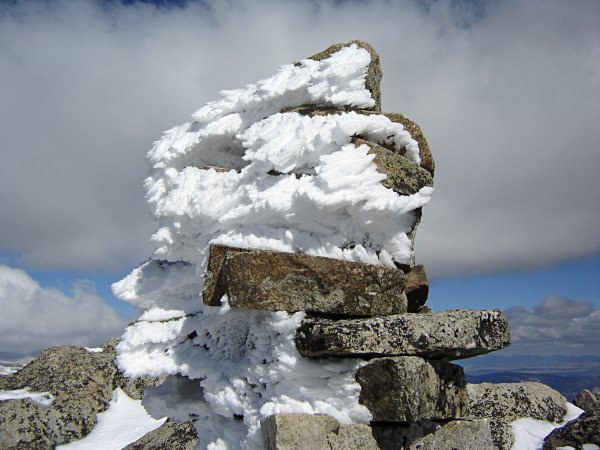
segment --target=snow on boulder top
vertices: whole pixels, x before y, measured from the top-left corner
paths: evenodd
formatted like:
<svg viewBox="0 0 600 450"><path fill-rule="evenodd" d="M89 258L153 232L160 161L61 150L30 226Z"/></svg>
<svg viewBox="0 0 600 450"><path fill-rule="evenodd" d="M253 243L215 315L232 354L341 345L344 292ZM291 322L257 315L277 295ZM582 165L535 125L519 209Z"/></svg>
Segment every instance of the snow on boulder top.
<svg viewBox="0 0 600 450"><path fill-rule="evenodd" d="M286 412L328 413L344 424L370 421L370 412L358 402L360 388L353 377L361 361L350 358L334 362L312 361L299 356L293 337L305 313L250 311L230 307L225 294L220 308L202 304L202 294L211 245L302 254L395 268L414 264L413 239L421 208L429 202L432 190L433 161L418 126L399 114L380 113L380 58L368 44L356 41L335 45L307 59L281 67L274 76L239 89L223 91L219 100L207 104L193 114L193 121L168 130L148 154L151 170L145 182L147 200L159 226L152 238L157 247L152 258L113 286L114 295L146 310L138 321L127 329L117 349L117 363L128 376L179 374L200 381L204 397L193 407L203 444L212 448L260 448L260 420L271 414ZM160 403L177 408L177 401Z"/></svg>

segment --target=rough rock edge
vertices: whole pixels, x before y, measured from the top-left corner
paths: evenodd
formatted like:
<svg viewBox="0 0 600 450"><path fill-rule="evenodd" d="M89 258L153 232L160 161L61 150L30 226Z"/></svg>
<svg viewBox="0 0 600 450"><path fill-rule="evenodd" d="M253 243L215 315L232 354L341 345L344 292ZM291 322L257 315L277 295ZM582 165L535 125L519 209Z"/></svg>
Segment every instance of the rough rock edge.
<svg viewBox="0 0 600 450"><path fill-rule="evenodd" d="M123 450L162 450L166 449L173 450L194 450L198 441L197 431L192 421L180 422L180 423L168 419L161 426L148 433L136 441L123 448Z"/></svg>
<svg viewBox="0 0 600 450"><path fill-rule="evenodd" d="M447 360L461 359L491 352L510 345L508 322L501 310L452 310L438 313L403 314L352 320L336 320L321 318L306 318L296 332L295 342L300 354L307 357L319 358L332 356L341 357L355 356L362 357L389 356L419 356L434 359L443 358Z"/></svg>

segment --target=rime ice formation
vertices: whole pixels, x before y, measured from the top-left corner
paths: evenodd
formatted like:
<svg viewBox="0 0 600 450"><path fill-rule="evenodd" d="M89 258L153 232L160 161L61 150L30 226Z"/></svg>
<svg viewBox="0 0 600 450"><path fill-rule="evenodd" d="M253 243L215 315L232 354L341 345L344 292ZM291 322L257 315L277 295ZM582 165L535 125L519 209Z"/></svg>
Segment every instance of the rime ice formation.
<svg viewBox="0 0 600 450"><path fill-rule="evenodd" d="M373 51L353 43L319 61L310 58L281 68L274 76L241 89L222 92L222 98L201 108L193 115L194 121L168 130L149 153L151 173L145 183L148 201L160 227L152 238L157 246L154 257L112 288L117 296L145 310L140 320L127 329L118 348L118 363L128 376L179 374L201 380L205 399L206 423L199 434L207 445L260 447L259 420L271 414L282 412L328 413L345 424L370 421L369 411L358 403L359 387L353 377L360 360L324 362L302 359L293 345L294 333L305 314L230 310L224 297L222 307L202 306L201 295L210 244L298 253L394 267L394 263L411 264L413 252L409 235L416 220L416 210L428 202L433 188L424 187L410 196L400 196L380 183L386 177L378 172L366 145L354 146L355 135L404 153L406 158L417 165L420 161L419 145L402 125L378 114L361 115L349 109L372 109L377 103L365 85ZM313 116L280 111L304 105L323 105L341 110L336 114ZM227 417L232 423L230 435L220 436L215 430Z"/></svg>
<svg viewBox="0 0 600 450"><path fill-rule="evenodd" d="M423 374L448 373L449 380L434 379L435 389L442 389L449 404L427 408L414 404L414 414L401 420L459 417L469 408L460 367L412 356L410 360L368 361L359 358L369 353L373 340L360 335L372 325L351 328L373 316L396 314L401 323L403 313L417 317L426 300L427 286L422 267L414 266L413 240L422 209L432 194L433 159L418 126L400 115L380 112L378 56L368 44L355 41L336 45L308 59L282 67L274 76L241 89L221 92L221 99L210 103L193 113L193 121L167 131L148 154L152 172L145 182L147 200L160 227L152 237L157 247L152 258L113 286L114 295L144 310L139 320L127 328L117 349L117 363L128 377L174 375L194 385L198 395L184 401L167 385L145 400L154 413L182 419L194 418L199 438L198 448L262 448L261 420L287 413L326 414L343 426L400 417L373 407L362 396L371 389L369 374L380 370L411 372L417 390L431 387L417 380ZM502 313L492 312L471 318L459 313L438 318L431 339L466 320L471 328L451 351L445 348L422 354L452 358L495 350L508 344L508 330ZM324 336L306 334L307 325L323 329L349 321L351 334L340 329L344 358L320 359L319 355L332 353ZM394 356L399 352L378 340L379 355ZM366 340L365 352L356 351L353 337ZM423 338L414 333L414 346L423 346ZM312 317L299 332L307 313Z"/></svg>

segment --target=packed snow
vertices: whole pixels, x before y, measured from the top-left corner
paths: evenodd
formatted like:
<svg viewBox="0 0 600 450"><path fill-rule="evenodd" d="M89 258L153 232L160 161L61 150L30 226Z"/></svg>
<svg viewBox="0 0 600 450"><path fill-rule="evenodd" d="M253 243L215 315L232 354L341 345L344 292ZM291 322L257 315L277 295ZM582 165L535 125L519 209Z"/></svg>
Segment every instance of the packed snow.
<svg viewBox="0 0 600 450"><path fill-rule="evenodd" d="M288 110L307 103L339 108L372 108L375 102L365 85L370 53L354 44L321 61L305 60L281 68L275 76L240 89L222 92L222 99L209 103L192 115L194 120L168 131L149 153L151 172L145 183L147 200L160 226L152 238L156 245L154 256L112 287L116 296L144 310L139 320L127 329L117 349L117 362L128 377L178 375L198 381L199 398L193 402L172 402L177 390L160 396L160 414L199 417L196 423L200 438L199 448L261 448L260 420L272 414L286 412L327 413L345 425L370 422L370 412L358 402L360 388L353 377L362 360L355 359L313 361L299 356L292 339L304 313L249 311L230 308L224 296L221 308L202 305L203 278L210 244L308 254L386 266L413 262L413 247L408 235L416 220L415 210L427 204L433 191L429 186L410 196L401 196L380 184L385 175L379 174L366 145L355 147L351 139L357 136L394 148L417 165L420 161L418 144L402 126L379 114L363 115L352 112L311 117Z"/></svg>
<svg viewBox="0 0 600 450"><path fill-rule="evenodd" d="M93 430L81 440L73 441L67 444L57 446L56 450L94 450L98 449L109 450L119 450L157 428L166 421L166 417L159 420L152 418L141 404L141 400L133 400L119 388L113 390L113 396L106 411L97 415L97 423Z"/></svg>
<svg viewBox="0 0 600 450"><path fill-rule="evenodd" d="M44 406L50 406L54 400L54 396L48 392L30 392L28 387L23 389L12 390L4 391L0 391L0 401L11 400L15 399L19 400L27 398L31 399L34 402Z"/></svg>
<svg viewBox="0 0 600 450"><path fill-rule="evenodd" d="M524 418L513 421L511 424L515 440L511 450L541 450L543 446L543 439L555 429L563 426L568 422L576 418L583 413L583 410L570 403L567 403L567 412L561 423L555 423L528 418ZM584 450L593 450L591 447Z"/></svg>
<svg viewBox="0 0 600 450"><path fill-rule="evenodd" d="M104 351L105 350L101 347L93 347L95 348L89 347L84 347L85 350L91 353L100 353Z"/></svg>

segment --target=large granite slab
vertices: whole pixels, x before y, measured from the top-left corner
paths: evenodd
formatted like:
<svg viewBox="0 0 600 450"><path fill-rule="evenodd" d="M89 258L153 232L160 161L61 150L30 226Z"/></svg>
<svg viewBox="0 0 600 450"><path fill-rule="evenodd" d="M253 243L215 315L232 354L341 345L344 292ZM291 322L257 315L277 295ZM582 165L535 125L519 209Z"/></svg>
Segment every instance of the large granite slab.
<svg viewBox="0 0 600 450"><path fill-rule="evenodd" d="M295 343L301 355L309 357L347 356L380 356L413 355L431 358L443 358L448 360L461 359L491 352L510 345L508 322L501 310L452 310L439 313L405 314L350 320L336 320L324 318L307 318L296 332Z"/></svg>
<svg viewBox="0 0 600 450"><path fill-rule="evenodd" d="M222 295L227 294L230 307L262 310L295 312L302 311L325 315L359 317L394 314L407 311L407 299L404 290L406 277L403 271L382 266L362 264L300 254L255 250L251 251L212 245L203 297L205 305L220 306Z"/></svg>

